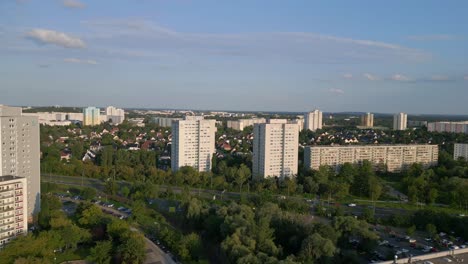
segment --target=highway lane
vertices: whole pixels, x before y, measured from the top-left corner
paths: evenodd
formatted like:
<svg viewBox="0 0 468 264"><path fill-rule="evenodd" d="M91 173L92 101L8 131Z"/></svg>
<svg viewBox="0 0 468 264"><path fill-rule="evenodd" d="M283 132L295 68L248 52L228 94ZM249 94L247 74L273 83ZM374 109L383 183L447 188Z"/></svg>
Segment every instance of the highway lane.
<svg viewBox="0 0 468 264"><path fill-rule="evenodd" d="M51 175L43 175L41 180L44 182L50 182L67 185L78 186L86 186L95 188L103 191L105 182L98 179L90 178L85 178L73 176ZM189 188L190 193L203 195L207 198L216 197L216 199L221 199L226 200L233 199L240 200L240 194L235 192L230 192L213 190ZM378 203L377 201L375 211L375 217L387 217L398 214L407 214L410 212L405 209L393 208L379 207ZM340 204L344 209L344 211L358 216L362 214L367 207L373 210L373 206L367 205L361 205L357 204L355 207L350 207L345 204ZM164 191L170 188L175 193L181 193L184 189L183 187L160 185L158 185L160 191ZM298 197L279 195L274 195L279 198L294 199L303 199ZM125 186L130 184L125 181L116 181L121 188ZM313 200L312 204L317 204L318 200ZM322 201L325 206L327 201ZM243 193L246 195L253 195L248 193Z"/></svg>

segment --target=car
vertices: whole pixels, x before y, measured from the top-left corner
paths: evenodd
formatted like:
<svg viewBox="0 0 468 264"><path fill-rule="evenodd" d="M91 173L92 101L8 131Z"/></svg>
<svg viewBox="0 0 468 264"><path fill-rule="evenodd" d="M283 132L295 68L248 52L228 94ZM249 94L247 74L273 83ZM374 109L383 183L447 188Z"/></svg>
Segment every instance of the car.
<svg viewBox="0 0 468 264"><path fill-rule="evenodd" d="M431 242L432 240L432 238L428 238L430 237L423 239L428 242Z"/></svg>
<svg viewBox="0 0 468 264"><path fill-rule="evenodd" d="M402 248L401 251L403 253L407 253L410 251L408 249Z"/></svg>
<svg viewBox="0 0 468 264"><path fill-rule="evenodd" d="M356 207L356 204L355 203L351 203L347 205L350 207Z"/></svg>
<svg viewBox="0 0 468 264"><path fill-rule="evenodd" d="M452 262L452 260L448 258L443 258L443 260L445 260L447 262Z"/></svg>
<svg viewBox="0 0 468 264"><path fill-rule="evenodd" d="M126 209L127 208L120 206L122 207L117 208L118 211L122 211Z"/></svg>
<svg viewBox="0 0 468 264"><path fill-rule="evenodd" d="M459 246L461 247L459 248L463 248L463 249L467 247L468 246L463 244Z"/></svg>
<svg viewBox="0 0 468 264"><path fill-rule="evenodd" d="M383 246L388 244L390 243L386 240L382 240L384 241L379 242L379 246Z"/></svg>
<svg viewBox="0 0 468 264"><path fill-rule="evenodd" d="M115 205L111 203L106 206L110 208L111 208Z"/></svg>
<svg viewBox="0 0 468 264"><path fill-rule="evenodd" d="M460 248L456 245L453 245L449 248L452 250L456 250Z"/></svg>
<svg viewBox="0 0 468 264"><path fill-rule="evenodd" d="M435 264L433 262L429 261L424 261L423 264Z"/></svg>

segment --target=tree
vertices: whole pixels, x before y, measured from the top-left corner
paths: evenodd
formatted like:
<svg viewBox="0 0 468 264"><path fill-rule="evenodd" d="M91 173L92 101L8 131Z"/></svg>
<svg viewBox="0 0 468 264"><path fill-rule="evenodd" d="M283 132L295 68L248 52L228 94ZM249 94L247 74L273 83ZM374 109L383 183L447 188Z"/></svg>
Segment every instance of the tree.
<svg viewBox="0 0 468 264"><path fill-rule="evenodd" d="M416 227L417 226L413 225L409 227L408 227L406 231L406 232L408 236L412 236L415 232L416 231Z"/></svg>
<svg viewBox="0 0 468 264"><path fill-rule="evenodd" d="M130 193L130 191L128 187L126 186L125 186L121 189L121 193L125 198L129 198L128 197Z"/></svg>
<svg viewBox="0 0 468 264"><path fill-rule="evenodd" d="M88 258L89 261L94 262L98 264L109 264L112 258L112 242L110 241L98 241L95 247L91 248L89 257Z"/></svg>
<svg viewBox="0 0 468 264"><path fill-rule="evenodd" d="M118 248L118 251L121 255L122 259L124 263L137 263L135 264L143 263L146 255L144 238L139 233L128 231L121 240L122 242Z"/></svg>
<svg viewBox="0 0 468 264"><path fill-rule="evenodd" d="M242 192L242 186L245 182L245 181L249 179L251 175L251 171L250 170L245 164L241 164L238 170L237 171L237 176L235 180L237 184L238 184L240 189L239 192Z"/></svg>
<svg viewBox="0 0 468 264"><path fill-rule="evenodd" d="M86 187L81 191L81 195L84 199L89 201L96 197L97 191L96 193L96 189L90 187Z"/></svg>
<svg viewBox="0 0 468 264"><path fill-rule="evenodd" d="M336 251L336 248L330 239L324 238L318 233L314 233L308 236L307 238L303 240L300 253L301 258L306 262L309 262L321 258L322 256L326 256L330 257L333 256Z"/></svg>
<svg viewBox="0 0 468 264"><path fill-rule="evenodd" d="M435 237L435 236L437 233L437 229L435 225L430 223L426 225L426 231L429 233L431 237Z"/></svg>

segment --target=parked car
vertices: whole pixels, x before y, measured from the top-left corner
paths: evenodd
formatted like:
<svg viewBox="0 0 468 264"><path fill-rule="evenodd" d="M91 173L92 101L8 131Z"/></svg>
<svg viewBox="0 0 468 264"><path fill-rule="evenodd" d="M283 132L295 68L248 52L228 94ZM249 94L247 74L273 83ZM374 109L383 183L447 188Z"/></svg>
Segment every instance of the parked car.
<svg viewBox="0 0 468 264"><path fill-rule="evenodd" d="M350 207L356 207L356 204L355 203L351 203L347 205Z"/></svg>

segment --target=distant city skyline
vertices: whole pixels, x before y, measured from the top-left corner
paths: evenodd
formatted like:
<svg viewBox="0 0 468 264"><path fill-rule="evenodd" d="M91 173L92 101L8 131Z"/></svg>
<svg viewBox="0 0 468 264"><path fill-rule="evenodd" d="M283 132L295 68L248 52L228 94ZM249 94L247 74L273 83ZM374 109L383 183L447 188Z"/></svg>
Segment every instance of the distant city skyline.
<svg viewBox="0 0 468 264"><path fill-rule="evenodd" d="M307 112L317 108L325 112L352 112L434 114L468 114L465 104L468 97L468 32L467 1L407 1L377 2L369 0L356 2L346 1L289 1L269 0L224 2L218 1L150 1L124 0L111 4L107 1L76 0L70 1L7 0L0 2L0 80L1 103L7 105L113 105L126 108L218 109L232 111L272 111Z"/></svg>

